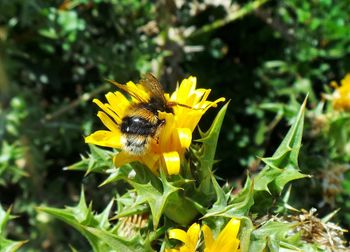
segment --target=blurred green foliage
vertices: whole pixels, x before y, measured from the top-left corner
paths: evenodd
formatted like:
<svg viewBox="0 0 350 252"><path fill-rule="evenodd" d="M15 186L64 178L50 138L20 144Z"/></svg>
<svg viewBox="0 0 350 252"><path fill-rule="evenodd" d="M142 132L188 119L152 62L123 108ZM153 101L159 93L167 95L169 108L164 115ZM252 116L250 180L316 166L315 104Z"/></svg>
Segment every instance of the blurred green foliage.
<svg viewBox="0 0 350 252"><path fill-rule="evenodd" d="M222 160L218 165L218 175L227 179L242 177L246 168L253 172L262 167L257 156L270 156L286 131L288 122L292 121L300 103L308 93L310 111L316 111L323 91L330 81L340 79L350 70L350 6L346 0L336 1L329 0L243 1L220 1L214 4L209 1L192 1L162 0L157 2L116 0L84 0L46 1L42 0L14 1L0 0L0 191L0 203L7 208L12 204L14 213L19 216L7 230L15 240L30 240L25 246L24 251L65 251L69 249L68 243L85 252L89 246L77 233L43 213L37 214L34 207L43 204L61 207L78 201L82 181L86 192L86 197L93 200L97 209L103 210L117 190L109 185L97 188L104 178L97 175L83 177L84 173L77 171L63 171L62 169L79 160L79 155L88 152L88 146L84 144L83 137L100 126L96 116L96 108L90 101L92 97L100 97L113 86L106 85L104 79L114 79L121 83L139 79L140 74L150 71L159 76L166 89L173 90L177 81L190 74L198 77L200 86L212 89L212 97L225 97L232 100L228 109L221 134L216 158ZM328 161L321 164L326 167L334 162L348 165L349 156L343 156L344 140L349 134L347 117L332 121L329 129L315 142L315 138L306 137L304 146L314 152L314 146L326 146L314 155L322 156ZM342 207L349 209L350 201L344 192L336 201L339 205L324 204L327 208ZM302 171L315 169L316 163L305 158L301 165ZM303 200L314 206L323 200L319 193ZM206 129L210 124L214 115L210 115L199 124ZM344 175L344 189L349 192L349 173ZM343 220L346 227L350 222L350 216ZM346 135L330 134L326 132L342 132ZM98 149L91 149L91 153L98 154ZM95 172L95 165L90 163L91 170ZM307 127L314 121L312 115Z"/></svg>
<svg viewBox="0 0 350 252"><path fill-rule="evenodd" d="M14 216L10 215L10 209L7 211L4 210L0 204L0 251L4 251L12 252L17 250L27 241L14 241L6 238L7 233L6 231L6 227L8 223L8 221L14 218Z"/></svg>

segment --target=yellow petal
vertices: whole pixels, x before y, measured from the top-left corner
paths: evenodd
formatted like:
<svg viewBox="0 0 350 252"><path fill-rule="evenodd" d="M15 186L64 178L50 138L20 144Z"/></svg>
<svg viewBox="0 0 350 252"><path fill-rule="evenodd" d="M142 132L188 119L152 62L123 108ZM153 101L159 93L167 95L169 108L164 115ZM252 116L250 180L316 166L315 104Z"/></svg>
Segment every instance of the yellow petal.
<svg viewBox="0 0 350 252"><path fill-rule="evenodd" d="M220 102L225 102L226 99L223 97L222 97L218 99L214 101L213 100L211 107L217 107L217 104Z"/></svg>
<svg viewBox="0 0 350 252"><path fill-rule="evenodd" d="M178 152L174 151L172 152L163 153L163 157L166 168L168 175L179 174L180 170L180 158Z"/></svg>
<svg viewBox="0 0 350 252"><path fill-rule="evenodd" d="M240 244L240 240L238 239L234 239L234 241L231 247L231 252L240 252L239 246Z"/></svg>
<svg viewBox="0 0 350 252"><path fill-rule="evenodd" d="M196 223L193 223L186 233L185 231L184 231L180 229L173 229L168 232L170 240L171 239L176 239L183 242L184 244L176 251L185 252L195 252L200 235L200 225Z"/></svg>
<svg viewBox="0 0 350 252"><path fill-rule="evenodd" d="M97 99L93 99L93 102L99 106L103 111L113 118L116 122L120 123L121 121L121 117L117 114L116 113L112 108L111 105L107 104L103 104L102 102Z"/></svg>
<svg viewBox="0 0 350 252"><path fill-rule="evenodd" d="M175 144L172 137L174 135L176 124L174 115L170 113L163 112L159 112L159 119L163 120L167 121L166 122L161 131L159 137L159 147L161 152L166 152L170 150L174 150L174 144Z"/></svg>
<svg viewBox="0 0 350 252"><path fill-rule="evenodd" d="M200 88L202 89L196 89L195 92L196 96L200 98L200 100L207 100L208 97L211 92L211 89L204 89Z"/></svg>
<svg viewBox="0 0 350 252"><path fill-rule="evenodd" d="M173 94L171 97L172 99L173 100L181 104L187 103L186 102L187 98L190 96L191 92L195 89L196 83L196 78L191 76L188 78L183 80L178 88Z"/></svg>
<svg viewBox="0 0 350 252"><path fill-rule="evenodd" d="M107 114L101 111L99 111L97 115L105 126L111 131L119 131L119 128L116 123L112 121L108 115L107 117Z"/></svg>
<svg viewBox="0 0 350 252"><path fill-rule="evenodd" d="M135 101L140 101L145 102L149 101L149 95L146 91L142 85L137 85L134 83L130 81L126 84L126 89L129 91L127 92L133 95L132 99ZM136 97L136 100L135 99Z"/></svg>
<svg viewBox="0 0 350 252"><path fill-rule="evenodd" d="M85 142L88 143L106 147L119 148L121 147L120 138L120 131L112 131L114 132L103 130L99 130L101 131L97 131L86 137L85 138Z"/></svg>
<svg viewBox="0 0 350 252"><path fill-rule="evenodd" d="M220 251L228 251L226 252L232 251L235 246L235 239L237 236L240 226L240 220L233 218L227 223L227 224L223 230L220 233L215 242L215 248L219 248L223 250Z"/></svg>
<svg viewBox="0 0 350 252"><path fill-rule="evenodd" d="M195 249L196 248L200 233L200 225L196 223L193 223L189 229L188 229L187 233L188 239L188 243L190 243L191 247Z"/></svg>
<svg viewBox="0 0 350 252"><path fill-rule="evenodd" d="M132 155L126 152L122 151L113 157L113 162L116 167L120 167L125 164L135 161L138 161L138 157L134 155Z"/></svg>
<svg viewBox="0 0 350 252"><path fill-rule="evenodd" d="M203 115L209 108L213 107L215 108L219 102L224 102L226 99L223 97L220 98L212 102L209 101L205 101L201 106L202 109L203 107Z"/></svg>
<svg viewBox="0 0 350 252"><path fill-rule="evenodd" d="M217 239L214 240L213 235L210 229L207 225L202 226L203 235L204 233L205 248L204 252L213 252L217 251L228 252L234 252L238 251L239 241L236 237L237 237L240 226L240 220L233 218L227 223L227 224L223 230L220 233L217 238Z"/></svg>
<svg viewBox="0 0 350 252"><path fill-rule="evenodd" d="M120 92L119 91L112 93L110 92L106 94L106 98L110 105L112 110L121 118L124 117L125 112L127 108L130 104L130 101Z"/></svg>
<svg viewBox="0 0 350 252"><path fill-rule="evenodd" d="M187 234L184 230L178 229L171 229L168 233L170 239L175 239L181 241L186 244L188 240L187 238Z"/></svg>
<svg viewBox="0 0 350 252"><path fill-rule="evenodd" d="M166 248L165 251L166 252L179 252L179 249L170 249Z"/></svg>
<svg viewBox="0 0 350 252"><path fill-rule="evenodd" d="M191 110L186 112L184 111L183 111L184 113L179 114L177 120L177 127L180 128L188 128L192 133L194 129L195 129L203 114L201 110Z"/></svg>
<svg viewBox="0 0 350 252"><path fill-rule="evenodd" d="M190 129L188 128L177 128L177 132L181 147L184 148L188 148L190 146L192 139L192 133Z"/></svg>
<svg viewBox="0 0 350 252"><path fill-rule="evenodd" d="M210 251L210 250L214 243L213 235L211 230L208 226L204 224L202 228L205 244L205 250L204 250L205 252Z"/></svg>
<svg viewBox="0 0 350 252"><path fill-rule="evenodd" d="M223 231L220 233L229 234L230 234L231 237L237 237L240 227L240 220L235 218L232 218L225 227Z"/></svg>
<svg viewBox="0 0 350 252"><path fill-rule="evenodd" d="M210 93L211 93L211 89L207 89L200 93L202 94L198 100L196 106L194 107L204 109L207 107L203 104L207 102L212 103L209 101L207 101L207 99Z"/></svg>
<svg viewBox="0 0 350 252"><path fill-rule="evenodd" d="M341 81L342 86L345 86L350 85L350 73L346 74L346 75Z"/></svg>
<svg viewBox="0 0 350 252"><path fill-rule="evenodd" d="M158 171L159 167L159 162L158 162L160 159L160 155L156 153L149 153L145 155L140 157L140 162L146 165L151 171L153 173L156 175L159 175Z"/></svg>

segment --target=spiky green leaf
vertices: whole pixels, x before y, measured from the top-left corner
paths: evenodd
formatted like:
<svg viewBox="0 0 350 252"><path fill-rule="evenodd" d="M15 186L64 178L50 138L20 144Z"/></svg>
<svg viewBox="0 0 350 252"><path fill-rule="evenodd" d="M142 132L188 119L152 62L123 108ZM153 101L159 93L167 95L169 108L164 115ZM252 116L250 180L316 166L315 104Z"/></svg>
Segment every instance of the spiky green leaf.
<svg viewBox="0 0 350 252"><path fill-rule="evenodd" d="M96 237L98 240L106 244L111 248L113 248L113 251L120 252L118 251L133 252L139 252L144 251L143 248L142 243L137 246L133 245L134 244L138 244L137 239L142 237L134 237L135 242L129 241L124 241L126 240L114 234L105 230L91 227L86 227L86 230Z"/></svg>
<svg viewBox="0 0 350 252"><path fill-rule="evenodd" d="M253 232L254 228L254 226L251 219L247 217L242 217L241 220L240 237L240 248L241 252L249 252L251 233Z"/></svg>
<svg viewBox="0 0 350 252"><path fill-rule="evenodd" d="M15 217L11 215L10 214L11 207L6 211L5 211L0 204L0 252L14 252L16 251L26 243L28 241L14 241L6 238L6 228L7 222L11 219Z"/></svg>
<svg viewBox="0 0 350 252"><path fill-rule="evenodd" d="M157 189L151 181L145 184L139 183L133 180L128 180L128 183L133 187L134 187L137 193L138 197L140 197L139 203L147 202L151 210L153 221L154 229L156 229L158 225L160 218L162 215L167 202L170 196L177 191L181 189L172 185L166 179L164 175L161 175L162 190Z"/></svg>
<svg viewBox="0 0 350 252"><path fill-rule="evenodd" d="M290 181L297 179L303 178L307 176L299 172L298 159L299 151L301 146L301 142L303 131L304 115L306 103L306 99L300 108L300 109L295 121L280 145L271 158L262 158L262 160L266 165L262 171L254 178L254 191L266 191L270 193L270 189L279 194L283 189L286 184Z"/></svg>
<svg viewBox="0 0 350 252"><path fill-rule="evenodd" d="M295 224L291 223L287 223L275 221L268 221L260 227L252 232L250 241L249 252L253 252L262 251L266 250L268 247L268 251L275 251L277 252L283 249L294 249L294 251L300 251L299 246L301 245L300 241L300 237L298 233L292 233L293 229L295 228Z"/></svg>
<svg viewBox="0 0 350 252"><path fill-rule="evenodd" d="M215 162L215 157L216 149L220 131L229 102L227 102L220 110L214 120L211 126L205 133L200 131L201 138L197 141L202 143L200 149L193 152L199 161L198 168L200 185L198 190L206 195L208 199L214 197L214 189L211 180L213 173L213 166Z"/></svg>
<svg viewBox="0 0 350 252"><path fill-rule="evenodd" d="M238 194L234 195L230 195L230 193L226 195L213 177L213 183L217 196L217 201L213 204L212 208L208 210L204 217L205 218L213 216L219 216L231 218L233 217L242 216L246 215L249 211L250 207L254 204L253 193L253 183L248 176L244 187Z"/></svg>
<svg viewBox="0 0 350 252"><path fill-rule="evenodd" d="M113 156L117 153L101 148L100 148L94 145L89 145L90 151L90 153L86 156L88 157L82 156L81 157L82 160L65 168L67 170L74 170L85 171L87 175L88 174L92 172L103 173L104 173L108 170L113 168L114 166L112 160Z"/></svg>
<svg viewBox="0 0 350 252"><path fill-rule="evenodd" d="M112 208L113 201L111 201L105 209L99 214L94 213L92 209L92 204L87 205L83 191L82 191L79 203L74 207L67 207L64 209L45 207L39 207L38 210L49 214L61 220L70 225L81 233L88 241L95 252L114 251L138 251L137 248L142 247L143 240L139 237L135 239L130 240L123 237L120 237L116 234L117 230L113 229L108 219Z"/></svg>
<svg viewBox="0 0 350 252"><path fill-rule="evenodd" d="M28 241L13 241L5 238L0 235L0 252L14 252L16 251L26 243Z"/></svg>

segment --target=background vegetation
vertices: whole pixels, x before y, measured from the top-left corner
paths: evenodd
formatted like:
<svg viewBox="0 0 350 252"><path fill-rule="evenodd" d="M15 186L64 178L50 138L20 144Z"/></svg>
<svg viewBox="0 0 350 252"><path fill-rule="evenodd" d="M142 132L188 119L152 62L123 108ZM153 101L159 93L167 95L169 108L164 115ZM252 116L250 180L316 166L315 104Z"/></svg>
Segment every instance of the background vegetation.
<svg viewBox="0 0 350 252"><path fill-rule="evenodd" d="M82 251L88 251L88 245L78 233L63 223L35 210L38 205L60 206L76 204L83 183L87 199L93 201L96 209L103 209L117 192L112 185L97 187L105 178L96 174L85 176L83 172L62 169L80 160L80 155L91 151L82 138L101 126L96 116L97 108L91 101L92 96L100 98L113 87L105 83L104 79L114 79L122 83L131 80L137 81L141 73L152 72L158 76L167 90L173 90L178 80L190 75L197 76L200 87L212 88L212 99L223 96L231 100L222 129L216 158L222 161L217 166L217 174L227 180L235 180L239 188L248 169L252 174L261 168L259 157L270 155L276 149L305 96L309 93L307 121L300 164L302 171L313 174L310 192L301 197L300 193L306 183L310 188L310 179L291 190L300 195L291 197L292 206L306 208L317 207L321 216L339 207L338 220L344 228L349 228L350 220L350 176L347 172L350 158L350 125L347 118L331 123L327 131L312 135L317 117L333 111L326 106L322 109L322 93L331 93L329 83L333 80L340 81L350 69L350 6L347 1L318 0L252 1L196 1L164 0L155 2L132 0L75 0L55 1L33 0L0 0L0 194L0 202L4 209L12 208L11 212L18 217L7 223L6 238L13 240L29 240L22 251L67 251L70 244ZM339 166L335 185L324 172ZM205 117L200 124L205 130L213 120L215 113ZM340 191L330 193L325 184ZM0 230L5 230L1 223Z"/></svg>

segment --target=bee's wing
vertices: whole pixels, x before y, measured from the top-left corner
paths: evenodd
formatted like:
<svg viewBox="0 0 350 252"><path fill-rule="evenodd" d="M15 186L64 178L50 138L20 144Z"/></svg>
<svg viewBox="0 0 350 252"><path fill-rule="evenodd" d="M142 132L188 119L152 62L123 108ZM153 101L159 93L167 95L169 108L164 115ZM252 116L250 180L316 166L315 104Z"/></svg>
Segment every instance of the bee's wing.
<svg viewBox="0 0 350 252"><path fill-rule="evenodd" d="M113 84L114 85L115 85L120 89L124 91L128 94L137 99L138 101L143 102L148 102L148 100L147 100L143 97L141 97L136 93L126 87L126 85L123 85L115 81L106 79L106 81L107 81Z"/></svg>
<svg viewBox="0 0 350 252"><path fill-rule="evenodd" d="M148 73L140 80L140 84L145 87L146 90L150 93L150 97L154 97L160 99L165 103L166 103L166 101L164 95L164 91L162 87L157 78L150 73Z"/></svg>

